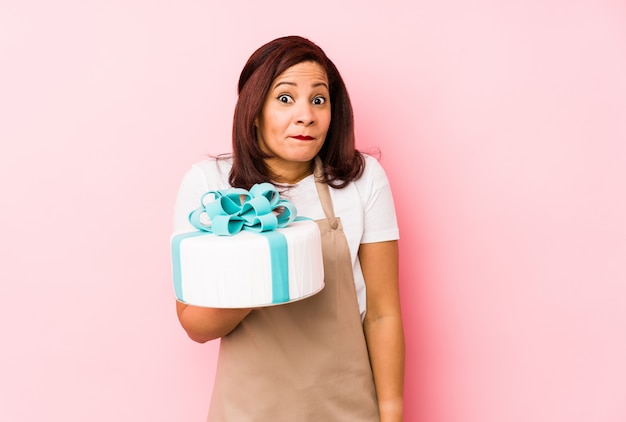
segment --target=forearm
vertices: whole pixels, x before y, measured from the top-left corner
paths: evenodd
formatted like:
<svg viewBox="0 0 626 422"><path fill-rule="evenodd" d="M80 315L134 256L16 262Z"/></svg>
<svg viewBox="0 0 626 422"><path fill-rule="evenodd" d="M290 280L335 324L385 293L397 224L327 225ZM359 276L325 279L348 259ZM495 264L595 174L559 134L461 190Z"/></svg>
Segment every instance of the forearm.
<svg viewBox="0 0 626 422"><path fill-rule="evenodd" d="M365 320L364 327L376 388L381 422L398 422L403 420L404 363L405 359L405 348L401 314L396 313Z"/></svg>
<svg viewBox="0 0 626 422"><path fill-rule="evenodd" d="M221 337L231 332L252 309L224 309L197 307L178 302L176 304L178 317L181 324L191 339L197 342L202 343Z"/></svg>
<svg viewBox="0 0 626 422"><path fill-rule="evenodd" d="M377 392L381 422L402 422L403 408L404 363L405 356L404 339L399 294L398 271L398 241L385 242L362 244L358 253L367 289L367 309L364 321L364 329Z"/></svg>

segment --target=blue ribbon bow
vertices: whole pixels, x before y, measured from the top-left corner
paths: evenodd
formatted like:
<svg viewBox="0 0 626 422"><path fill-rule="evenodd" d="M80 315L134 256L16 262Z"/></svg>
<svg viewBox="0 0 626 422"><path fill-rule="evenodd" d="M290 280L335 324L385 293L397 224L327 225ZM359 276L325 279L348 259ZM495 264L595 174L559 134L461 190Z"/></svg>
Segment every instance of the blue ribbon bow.
<svg viewBox="0 0 626 422"><path fill-rule="evenodd" d="M190 223L197 229L218 235L233 235L238 233L242 230L248 230L256 232L265 232L284 227L296 219L296 207L288 200L282 199L274 186L269 183L262 183L253 185L250 191L238 188L205 192L201 199L202 206L191 212L189 216ZM205 221L207 216L211 223ZM210 196L214 200L207 200Z"/></svg>

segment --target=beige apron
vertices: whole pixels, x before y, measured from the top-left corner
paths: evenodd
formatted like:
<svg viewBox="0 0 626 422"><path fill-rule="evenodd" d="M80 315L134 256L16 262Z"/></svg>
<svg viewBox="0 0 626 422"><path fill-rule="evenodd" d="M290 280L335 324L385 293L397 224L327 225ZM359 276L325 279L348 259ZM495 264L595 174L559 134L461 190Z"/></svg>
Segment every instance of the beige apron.
<svg viewBox="0 0 626 422"><path fill-rule="evenodd" d="M357 421L362 422L379 421L375 389L356 296L350 253L340 219L335 217L328 186L322 182L320 166L316 162L315 175L317 190L326 218L317 222L321 232L326 286L321 292L309 298L284 305L255 309L230 333L222 338L214 389L208 418L209 422L307 422Z"/></svg>

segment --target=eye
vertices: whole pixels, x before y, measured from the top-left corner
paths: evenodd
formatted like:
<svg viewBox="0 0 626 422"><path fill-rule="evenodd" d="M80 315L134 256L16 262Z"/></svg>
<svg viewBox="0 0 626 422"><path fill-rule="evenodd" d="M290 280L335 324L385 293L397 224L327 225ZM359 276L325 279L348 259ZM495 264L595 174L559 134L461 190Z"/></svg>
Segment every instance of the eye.
<svg viewBox="0 0 626 422"><path fill-rule="evenodd" d="M282 94L277 97L278 101L279 101L283 103L291 103L293 102L293 98L290 96L286 94Z"/></svg>
<svg viewBox="0 0 626 422"><path fill-rule="evenodd" d="M314 105L321 105L326 103L326 98L322 96L318 96L314 98L312 102L313 102Z"/></svg>

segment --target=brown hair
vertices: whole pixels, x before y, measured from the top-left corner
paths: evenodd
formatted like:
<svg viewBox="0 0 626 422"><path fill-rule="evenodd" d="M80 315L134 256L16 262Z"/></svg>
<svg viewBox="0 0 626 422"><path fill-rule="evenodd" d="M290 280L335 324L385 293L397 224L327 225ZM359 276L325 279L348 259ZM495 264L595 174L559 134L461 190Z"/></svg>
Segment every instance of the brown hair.
<svg viewBox="0 0 626 422"><path fill-rule="evenodd" d="M234 113L232 141L233 145L233 163L229 178L230 186L248 188L257 183L270 181L270 173L263 159L272 157L262 151L257 140L254 121L261 112L266 96L274 79L292 66L305 61L314 61L323 67L328 77L331 106L331 121L324 144L319 153L323 165L325 181L334 188L342 188L361 176L364 166L364 158L355 148L353 111L346 87L337 69L321 48L307 39L297 36L288 36L273 40L256 50L248 60L241 73L238 85L238 99Z"/></svg>

